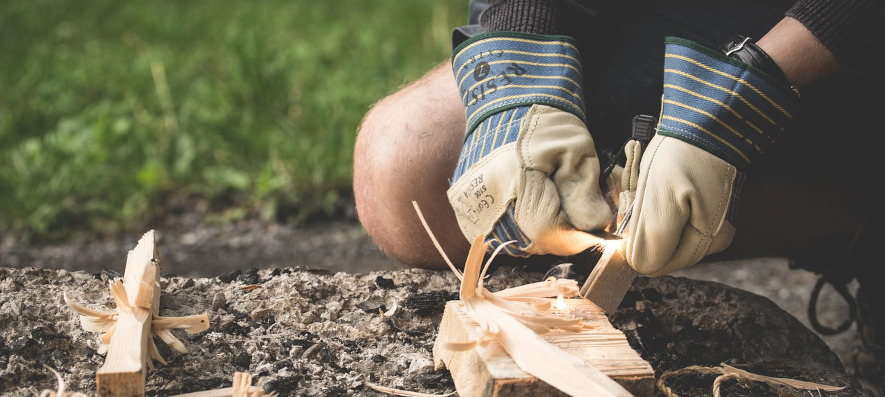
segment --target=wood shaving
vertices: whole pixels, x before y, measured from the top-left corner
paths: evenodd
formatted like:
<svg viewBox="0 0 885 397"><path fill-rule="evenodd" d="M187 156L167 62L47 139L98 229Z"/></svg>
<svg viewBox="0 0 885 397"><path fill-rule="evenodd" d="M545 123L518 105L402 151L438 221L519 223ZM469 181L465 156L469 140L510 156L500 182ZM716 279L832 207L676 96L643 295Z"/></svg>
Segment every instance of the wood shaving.
<svg viewBox="0 0 885 397"><path fill-rule="evenodd" d="M413 201L413 205L433 243L454 273L461 281L459 295L464 312L477 323L485 336L496 339L523 371L572 396L582 395L632 397L629 391L593 366L579 358L556 347L539 336L555 328L570 331L580 331L584 327L582 319L568 319L537 309L538 305L530 304L533 298L553 298L559 296L576 296L580 293L576 282L548 278L547 280L493 293L483 286L483 280L491 262L504 246L513 242L505 242L495 249L483 266L482 261L489 246L482 234L474 238L462 272L457 270L446 255L424 219L417 203ZM463 349L466 345L452 347Z"/></svg>
<svg viewBox="0 0 885 397"><path fill-rule="evenodd" d="M48 390L42 390L38 397L89 397L83 393L70 391L66 391L66 388L64 380L60 373L54 369L44 364L44 368L45 367L55 375L58 383L58 387L56 391Z"/></svg>
<svg viewBox="0 0 885 397"><path fill-rule="evenodd" d="M275 392L269 393L265 393L260 387L252 386L252 377L251 373L245 372L235 372L233 378L233 383L232 387L209 390L175 395L169 397L276 397L279 395Z"/></svg>
<svg viewBox="0 0 885 397"><path fill-rule="evenodd" d="M398 304L394 303L391 308L386 311L382 311L379 307L379 313L380 313L382 317L393 317L398 308Z"/></svg>
<svg viewBox="0 0 885 397"><path fill-rule="evenodd" d="M755 374L723 363L718 367L691 366L675 371L666 372L660 376L657 382L658 389L666 395L670 397L679 397L666 383L669 378L689 374L713 374L718 375L713 383L713 397L720 397L722 384L728 380L732 380L736 381L747 389L753 388L753 381L763 382L777 389L789 388L803 390L828 391L830 392L844 389L846 387L840 387L786 378L772 377Z"/></svg>
<svg viewBox="0 0 885 397"><path fill-rule="evenodd" d="M99 353L106 353L115 330L118 314L123 311L131 311L135 308L150 308L152 299L153 287L147 283L140 283L138 292L131 299L127 294L122 279L118 278L108 282L110 293L117 307L112 311L103 311L87 308L75 302L63 293L64 302L80 315L80 322L83 329L90 332L102 332L100 339L102 344L99 349ZM181 329L190 334L201 332L209 328L208 314L177 317L153 316L151 323L151 334L177 351L184 353L188 351L183 343L171 333L170 329ZM167 364L160 354L153 338L148 338L148 353L151 358L163 364ZM152 360L148 360L148 368L155 369Z"/></svg>
<svg viewBox="0 0 885 397"><path fill-rule="evenodd" d="M445 397L453 395L457 392L454 391L449 393L441 394L431 394L414 392L410 391L391 388L378 385L372 383L366 382L365 384L369 387L377 391L397 396L412 397Z"/></svg>

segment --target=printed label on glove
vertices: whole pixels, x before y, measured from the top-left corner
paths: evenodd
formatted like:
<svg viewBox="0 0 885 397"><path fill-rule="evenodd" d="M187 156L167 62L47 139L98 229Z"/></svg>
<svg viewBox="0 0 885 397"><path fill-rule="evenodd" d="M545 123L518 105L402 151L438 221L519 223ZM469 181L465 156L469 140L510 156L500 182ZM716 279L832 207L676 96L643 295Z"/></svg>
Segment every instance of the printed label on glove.
<svg viewBox="0 0 885 397"><path fill-rule="evenodd" d="M518 77L525 74L526 70L517 63L512 63L502 71L487 79L492 70L489 62L480 62L475 68L473 72L474 84L470 87L469 96L467 92L462 92L463 103L464 107L473 105L486 100L500 88L505 87L514 83L513 77Z"/></svg>
<svg viewBox="0 0 885 397"><path fill-rule="evenodd" d="M485 210L495 204L495 197L488 193L488 188L483 182L483 175L479 175L469 182L462 194L458 199L461 209L464 213L466 218L475 224L479 219L479 215Z"/></svg>
<svg viewBox="0 0 885 397"><path fill-rule="evenodd" d="M479 234L488 234L492 229L495 223L506 210L508 203L515 198L516 184L519 178L514 177L521 171L516 156L514 144L508 144L497 149L491 154L486 156L477 163L454 184L449 188L447 195L462 231L466 237L471 238Z"/></svg>
<svg viewBox="0 0 885 397"><path fill-rule="evenodd" d="M584 120L584 110L580 57L574 40L564 36L546 36L508 33L503 35L490 33L478 35L464 43L455 50L452 62L454 75L465 110L468 134L487 118L510 108L540 104L546 104L560 108L574 114Z"/></svg>

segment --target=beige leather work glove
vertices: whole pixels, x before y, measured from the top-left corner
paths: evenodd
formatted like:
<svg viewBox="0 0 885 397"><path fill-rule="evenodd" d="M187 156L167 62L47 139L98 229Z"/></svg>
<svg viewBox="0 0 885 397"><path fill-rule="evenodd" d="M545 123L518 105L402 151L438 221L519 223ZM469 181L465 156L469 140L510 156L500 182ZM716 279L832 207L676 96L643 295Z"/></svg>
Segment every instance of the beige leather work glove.
<svg viewBox="0 0 885 397"><path fill-rule="evenodd" d="M787 85L758 68L714 50L686 40L668 37L666 47L664 86L661 114L656 134L642 155L635 201L626 241L626 257L630 265L641 274L655 277L694 265L706 256L723 250L729 246L735 234L734 209L744 177L743 170L768 147L772 144L792 118L798 106L798 97Z"/></svg>
<svg viewBox="0 0 885 397"><path fill-rule="evenodd" d="M463 234L470 242L479 234L487 236L491 251L510 239L518 242L504 247L506 254L516 256L539 254L574 255L596 244L601 240L585 232L603 228L610 221L612 209L603 197L599 186L600 166L593 140L585 124L580 59L575 45L569 37L497 32L478 35L459 45L453 53L453 70L461 93L467 120L466 137L448 196Z"/></svg>

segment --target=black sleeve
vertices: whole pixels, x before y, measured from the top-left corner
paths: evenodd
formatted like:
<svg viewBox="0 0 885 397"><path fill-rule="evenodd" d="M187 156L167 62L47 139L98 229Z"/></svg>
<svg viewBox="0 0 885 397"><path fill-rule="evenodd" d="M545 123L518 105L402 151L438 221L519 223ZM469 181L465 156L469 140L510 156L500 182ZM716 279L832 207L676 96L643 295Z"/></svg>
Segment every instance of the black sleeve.
<svg viewBox="0 0 885 397"><path fill-rule="evenodd" d="M564 35L575 36L575 29L587 23L587 17L597 17L607 11L595 6L591 7L583 1L577 0L491 0L489 6L480 16L480 23L486 31L511 31L550 35Z"/></svg>
<svg viewBox="0 0 885 397"><path fill-rule="evenodd" d="M868 57L869 50L877 51L881 41L885 36L885 0L800 0L786 12L786 16L796 19L810 30L827 49L834 54L837 60L843 67L847 67Z"/></svg>

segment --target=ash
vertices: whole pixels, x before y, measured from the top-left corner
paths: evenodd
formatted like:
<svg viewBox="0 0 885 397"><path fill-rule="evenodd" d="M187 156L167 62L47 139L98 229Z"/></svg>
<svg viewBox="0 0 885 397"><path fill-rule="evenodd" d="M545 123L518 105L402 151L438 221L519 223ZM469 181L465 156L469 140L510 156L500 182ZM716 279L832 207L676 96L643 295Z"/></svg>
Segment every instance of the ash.
<svg viewBox="0 0 885 397"><path fill-rule="evenodd" d="M216 277L184 277L166 274L161 281L160 315L181 316L208 313L210 330L191 335L173 330L189 351L182 354L156 341L167 363L147 372L146 396L165 396L231 386L234 372L249 371L264 390L286 396L383 396L366 385L370 383L415 392L441 394L456 390L447 369L434 369L431 352L446 300L457 299L458 281L448 270L383 270L360 273L332 272L298 266L230 272ZM657 376L692 365L715 366L725 362L764 375L785 377L847 387L841 391L821 395L874 396L845 371L838 356L806 326L765 297L715 282L667 276L654 279L637 278L619 309L609 317L613 324L624 332L633 347L654 367ZM35 396L45 389L57 389L55 377L44 365L57 369L64 377L67 389L95 395L95 371L105 362L99 351L99 334L81 330L78 317L63 301L63 292L81 305L100 310L114 309L106 281L120 275L110 271L94 272L31 268L0 268L0 388L5 396ZM500 266L486 282L491 291L542 280L545 274ZM712 378L684 377L669 386L681 396L709 396L712 392ZM758 382L749 390L731 382L726 393L730 396L773 395L784 392ZM394 306L398 307L391 316L380 315Z"/></svg>

